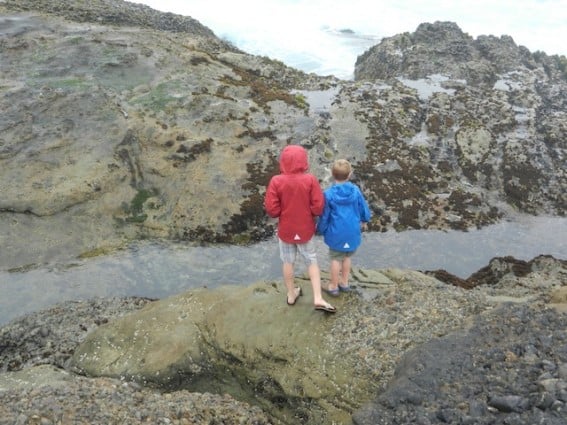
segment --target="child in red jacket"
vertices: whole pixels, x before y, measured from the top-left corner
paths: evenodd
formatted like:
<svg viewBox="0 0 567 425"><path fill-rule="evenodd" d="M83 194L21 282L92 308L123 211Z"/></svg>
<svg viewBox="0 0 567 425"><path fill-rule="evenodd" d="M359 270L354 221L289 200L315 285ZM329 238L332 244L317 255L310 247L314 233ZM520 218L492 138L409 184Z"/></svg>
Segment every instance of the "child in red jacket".
<svg viewBox="0 0 567 425"><path fill-rule="evenodd" d="M315 176L307 172L309 167L307 152L303 147L296 145L288 145L283 150L280 156L280 174L272 177L267 188L264 204L267 213L270 217L279 218L278 225L278 232L280 255L283 264L282 268L284 281L287 289L287 305L294 305L302 293L301 288L294 285L294 265L297 254L301 255L308 266L308 273L312 285L315 309L333 313L337 310L322 298L320 272L312 239L316 229L315 217L321 215L324 205L324 196L318 181Z"/></svg>

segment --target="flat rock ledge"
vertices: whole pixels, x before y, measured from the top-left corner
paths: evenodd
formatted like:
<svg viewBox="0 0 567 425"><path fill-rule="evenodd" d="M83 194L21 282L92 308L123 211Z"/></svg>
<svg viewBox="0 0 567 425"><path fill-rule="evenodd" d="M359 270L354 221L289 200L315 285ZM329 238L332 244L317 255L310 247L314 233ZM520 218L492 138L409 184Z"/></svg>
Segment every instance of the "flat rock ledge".
<svg viewBox="0 0 567 425"><path fill-rule="evenodd" d="M313 310L310 286L303 276L296 280L305 293L294 307L287 306L282 282L260 282L246 286L192 290L163 300L119 299L66 303L12 322L0 330L0 424L29 423L103 423L344 424L469 423L473 424L535 423L564 424L567 389L567 317L564 313L567 299L567 269L565 261L539 256L524 273L505 272L503 259L494 260L501 272L497 280L471 289L450 285L419 271L393 269L353 271L353 291L331 299L340 311L332 316Z"/></svg>

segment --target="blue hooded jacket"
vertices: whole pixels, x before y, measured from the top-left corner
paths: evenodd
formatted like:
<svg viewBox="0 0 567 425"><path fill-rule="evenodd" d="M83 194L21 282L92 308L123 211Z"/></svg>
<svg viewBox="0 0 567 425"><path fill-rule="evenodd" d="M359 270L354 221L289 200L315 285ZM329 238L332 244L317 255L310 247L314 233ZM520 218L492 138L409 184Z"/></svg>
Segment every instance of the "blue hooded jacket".
<svg viewBox="0 0 567 425"><path fill-rule="evenodd" d="M361 242L361 222L368 222L370 219L370 212L367 203L358 187L354 184L350 182L336 183L324 192L325 198L325 206L317 227L318 232L324 236L325 243L333 250L343 252L350 252L356 250L359 246Z"/></svg>

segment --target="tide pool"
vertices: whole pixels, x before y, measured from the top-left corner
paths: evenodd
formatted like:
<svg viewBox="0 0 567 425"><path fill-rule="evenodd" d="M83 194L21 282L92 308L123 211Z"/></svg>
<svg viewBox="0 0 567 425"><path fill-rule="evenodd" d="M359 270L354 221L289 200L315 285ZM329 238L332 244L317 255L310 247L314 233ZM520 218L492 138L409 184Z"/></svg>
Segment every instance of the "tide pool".
<svg viewBox="0 0 567 425"><path fill-rule="evenodd" d="M105 256L65 263L55 263L25 272L0 272L0 325L22 315L43 309L62 301L71 300L84 300L95 297L136 296L163 298L192 288L205 287L211 288L220 285L244 285L262 280L281 281L281 268L276 239L246 247L222 245L210 246L199 246L183 243L144 241L133 244L127 249ZM353 266L363 268L387 268L392 267L425 270L444 269L464 279L486 265L494 257L512 256L518 259L529 260L541 254L567 260L567 218L519 216L512 221L507 221L481 229L466 232L450 231L418 230L402 232L370 233L363 234L363 244L353 258ZM327 249L321 237L315 238L321 269L328 269ZM296 274L302 274L305 270L304 263L297 263Z"/></svg>

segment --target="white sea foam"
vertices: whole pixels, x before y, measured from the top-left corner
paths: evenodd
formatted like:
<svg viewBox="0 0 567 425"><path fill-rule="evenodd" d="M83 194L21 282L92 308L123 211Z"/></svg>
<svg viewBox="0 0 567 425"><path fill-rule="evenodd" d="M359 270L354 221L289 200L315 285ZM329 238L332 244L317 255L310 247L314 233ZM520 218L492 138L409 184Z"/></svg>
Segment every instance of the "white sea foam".
<svg viewBox="0 0 567 425"><path fill-rule="evenodd" d="M466 33L474 37L481 35L510 35L518 45L523 45L532 51L540 50L550 54L567 54L567 45L564 41L567 18L566 0L503 0L496 2L492 0L463 0L455 3L444 0L433 0L426 2L414 0L402 0L387 2L378 2L374 0L244 0L237 2L216 2L208 0L143 0L139 2L159 10L193 17L214 31L216 35L229 40L238 47L250 53L268 56L305 71L325 75L332 74L345 79L352 78L357 57L381 39L405 32L414 32L420 23L440 21L453 21Z"/></svg>

